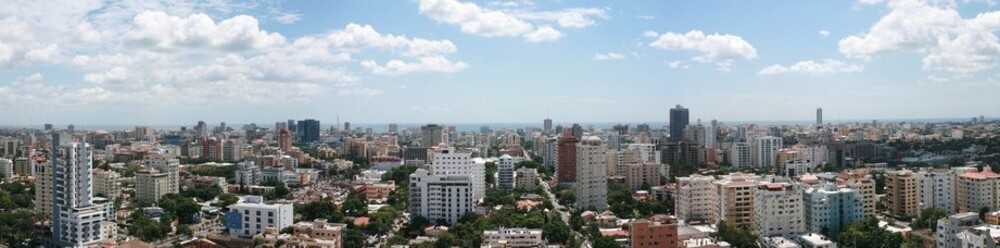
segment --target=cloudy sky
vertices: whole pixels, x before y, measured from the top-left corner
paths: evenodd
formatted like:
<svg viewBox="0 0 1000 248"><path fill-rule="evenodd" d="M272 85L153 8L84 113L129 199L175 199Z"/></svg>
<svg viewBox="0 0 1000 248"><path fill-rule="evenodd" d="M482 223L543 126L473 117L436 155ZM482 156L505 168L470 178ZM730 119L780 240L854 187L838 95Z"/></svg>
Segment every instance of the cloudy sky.
<svg viewBox="0 0 1000 248"><path fill-rule="evenodd" d="M0 126L49 123L104 124L187 124L198 120L267 123L283 119L312 117L331 124L336 118L357 123L422 123L537 122L548 116L560 122L665 122L668 108L678 103L690 107L693 118L733 121L812 119L815 107L823 107L827 119L934 118L1000 116L1000 75L996 67L1000 52L1000 12L995 2L984 0L891 0L762 2L750 1L554 1L544 0L268 1L240 2L221 0L191 1L86 0L47 1L12 0L0 7Z"/></svg>

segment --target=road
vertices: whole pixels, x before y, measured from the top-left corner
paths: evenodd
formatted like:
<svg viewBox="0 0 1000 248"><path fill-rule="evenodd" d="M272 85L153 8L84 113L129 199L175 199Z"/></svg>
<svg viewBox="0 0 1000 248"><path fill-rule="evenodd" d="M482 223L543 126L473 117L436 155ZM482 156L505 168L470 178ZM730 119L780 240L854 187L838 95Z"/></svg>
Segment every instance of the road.
<svg viewBox="0 0 1000 248"><path fill-rule="evenodd" d="M539 182L542 186L545 192L548 196L550 202L558 213L563 221L569 225L570 221L570 213L566 211L570 208L560 205L556 196L552 192L548 183L543 181L539 177ZM590 241L585 236L574 230L573 230L571 226L571 231L575 238L582 241L582 247L587 248L591 247Z"/></svg>

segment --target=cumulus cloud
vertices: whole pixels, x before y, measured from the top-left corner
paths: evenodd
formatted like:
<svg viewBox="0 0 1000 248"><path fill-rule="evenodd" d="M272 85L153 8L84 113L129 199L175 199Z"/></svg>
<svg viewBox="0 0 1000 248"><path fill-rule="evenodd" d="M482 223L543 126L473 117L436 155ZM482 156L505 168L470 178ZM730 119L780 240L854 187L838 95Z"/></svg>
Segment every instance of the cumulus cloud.
<svg viewBox="0 0 1000 248"><path fill-rule="evenodd" d="M760 75L776 75L792 73L797 73L813 75L818 75L838 73L850 73L863 71L863 66L854 64L850 64L834 59L825 59L818 61L810 60L800 61L794 64L785 66L785 65L776 64L766 67L757 73Z"/></svg>
<svg viewBox="0 0 1000 248"><path fill-rule="evenodd" d="M453 62L444 57L436 56L418 58L417 62L407 62L396 59L388 61L384 65L380 65L372 60L361 61L361 65L376 74L389 75L398 75L416 72L457 72L466 68L468 65L463 62Z"/></svg>
<svg viewBox="0 0 1000 248"><path fill-rule="evenodd" d="M728 70L731 64L737 59L754 59L757 55L755 48L749 43L739 36L728 34L706 34L699 30L692 30L686 33L677 33L669 32L661 34L653 41L648 45L651 47L666 50L671 50L692 51L698 54L691 60L702 63L711 63L717 65L720 70ZM652 34L647 31L646 35Z"/></svg>
<svg viewBox="0 0 1000 248"><path fill-rule="evenodd" d="M604 10L595 8L574 8L552 11L538 11L506 8L498 9L493 9L480 6L475 3L456 0L419 0L419 13L439 22L459 26L462 32L487 37L520 37L529 42L546 42L558 40L563 36L562 32L554 28L553 24L562 28L585 28L593 25L599 20L603 20L608 18ZM515 7L523 5L505 3L505 7Z"/></svg>
<svg viewBox="0 0 1000 248"><path fill-rule="evenodd" d="M1000 53L1000 43L994 33L1000 26L1000 11L980 13L973 18L963 18L955 7L947 5L937 5L917 0L897 0L888 2L889 12L873 25L867 32L846 37L839 41L839 51L847 57L868 60L882 54L894 52L910 52L923 55L923 69L931 72L961 75L969 75L995 68L996 58Z"/></svg>
<svg viewBox="0 0 1000 248"><path fill-rule="evenodd" d="M601 61L608 60L621 60L625 58L626 57L622 54L613 52L610 52L606 53L600 53L596 54L593 56L593 60Z"/></svg>
<svg viewBox="0 0 1000 248"><path fill-rule="evenodd" d="M172 16L160 11L142 12L133 19L134 27L125 36L127 40L143 46L161 49L209 47L223 47L233 49L258 49L285 44L285 39L281 34L267 32L261 29L256 18L245 15L240 15L215 23L210 16L202 14L196 14L185 17Z"/></svg>

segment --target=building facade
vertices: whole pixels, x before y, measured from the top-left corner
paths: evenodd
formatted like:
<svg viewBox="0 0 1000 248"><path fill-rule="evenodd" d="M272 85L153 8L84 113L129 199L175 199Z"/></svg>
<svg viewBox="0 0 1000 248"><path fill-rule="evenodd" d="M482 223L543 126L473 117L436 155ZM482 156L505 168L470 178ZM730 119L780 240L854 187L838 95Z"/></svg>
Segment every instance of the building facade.
<svg viewBox="0 0 1000 248"><path fill-rule="evenodd" d="M410 214L424 217L434 223L442 222L449 224L454 224L464 215L473 211L475 203L473 191L473 184L467 175L437 175L423 169L417 169L410 177L409 204L408 208Z"/></svg>
<svg viewBox="0 0 1000 248"><path fill-rule="evenodd" d="M762 237L794 235L804 233L806 229L806 222L804 216L803 191L801 187L795 184L771 182L758 185L755 194L755 220L754 224L758 234Z"/></svg>
<svg viewBox="0 0 1000 248"><path fill-rule="evenodd" d="M576 207L580 209L588 209L603 210L607 208L607 171L606 167L607 155L607 151L602 141L597 136L586 136L582 140L576 147L576 181L574 185L576 196Z"/></svg>
<svg viewBox="0 0 1000 248"><path fill-rule="evenodd" d="M238 202L229 206L230 211L225 214L224 220L226 228L231 236L245 238L249 238L261 233L266 229L270 228L281 230L292 225L294 213L293 207L291 203L265 203L262 196L248 195L246 196L241 196Z"/></svg>

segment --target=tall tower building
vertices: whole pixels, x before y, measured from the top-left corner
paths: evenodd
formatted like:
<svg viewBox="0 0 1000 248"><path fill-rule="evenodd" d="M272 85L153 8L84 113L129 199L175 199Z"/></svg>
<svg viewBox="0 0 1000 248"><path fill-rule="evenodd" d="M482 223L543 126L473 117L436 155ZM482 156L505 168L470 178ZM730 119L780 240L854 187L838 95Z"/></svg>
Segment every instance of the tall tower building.
<svg viewBox="0 0 1000 248"><path fill-rule="evenodd" d="M421 127L421 133L422 137L421 144L424 147L433 147L445 142L443 139L444 135L443 130L443 126L436 124L429 124Z"/></svg>
<svg viewBox="0 0 1000 248"><path fill-rule="evenodd" d="M816 113L816 125L822 125L823 123L823 112L822 108L817 108Z"/></svg>
<svg viewBox="0 0 1000 248"><path fill-rule="evenodd" d="M448 176L452 175L467 176L472 186L472 198L477 201L485 196L485 169L483 164L478 164L473 161L471 157L471 152L461 152L451 147L437 147L432 151L430 167L430 170L433 175Z"/></svg>
<svg viewBox="0 0 1000 248"><path fill-rule="evenodd" d="M548 118L545 118L543 122L543 130L546 134L551 132L552 130L552 120Z"/></svg>
<svg viewBox="0 0 1000 248"><path fill-rule="evenodd" d="M576 172L577 154L576 146L578 141L572 134L571 129L564 129L562 136L560 136L557 142L556 153L556 165L557 163L556 172L557 178L559 183L572 183L576 181Z"/></svg>
<svg viewBox="0 0 1000 248"><path fill-rule="evenodd" d="M689 123L689 110L677 104L675 108L670 109L669 118L669 122L670 136L671 140L676 141L682 140L684 135L684 131Z"/></svg>
<svg viewBox="0 0 1000 248"><path fill-rule="evenodd" d="M179 193L179 170L180 162L178 158L156 157L145 159L144 163L147 169L154 169L162 173L166 174L167 192L163 193Z"/></svg>
<svg viewBox="0 0 1000 248"><path fill-rule="evenodd" d="M279 130L278 137L278 139L279 149L284 152L288 152L290 149L292 145L292 135L290 131L286 128Z"/></svg>
<svg viewBox="0 0 1000 248"><path fill-rule="evenodd" d="M307 119L299 122L297 129L301 142L305 143L309 143L319 141L320 133L320 121L313 119Z"/></svg>
<svg viewBox="0 0 1000 248"><path fill-rule="evenodd" d="M753 152L752 154L754 162L754 167L759 168L766 168L776 166L776 161L778 150L782 149L783 143L782 137L765 136L754 138L752 146Z"/></svg>
<svg viewBox="0 0 1000 248"><path fill-rule="evenodd" d="M51 180L52 208L51 221L52 240L65 247L83 247L97 244L105 236L104 221L110 217L105 205L94 203L92 180L92 154L90 144L71 142L66 145L60 146L53 146L50 156L49 164L52 170L51 178L43 178L39 180ZM53 135L53 144L60 144L58 135Z"/></svg>
<svg viewBox="0 0 1000 248"><path fill-rule="evenodd" d="M895 171L887 173L885 182L886 188L886 206L892 215L899 217L916 217L919 213L919 207L918 182L917 177L911 170L905 170Z"/></svg>
<svg viewBox="0 0 1000 248"><path fill-rule="evenodd" d="M503 154L499 159L497 163L497 188L508 191L514 189L514 168L515 166L513 157L507 154Z"/></svg>
<svg viewBox="0 0 1000 248"><path fill-rule="evenodd" d="M579 209L590 209L603 210L607 208L607 170L606 166L607 158L607 150L601 140L595 136L586 136L580 143L576 145L576 181L574 185L576 196L576 207Z"/></svg>

